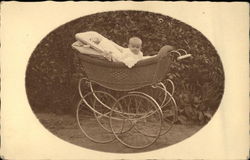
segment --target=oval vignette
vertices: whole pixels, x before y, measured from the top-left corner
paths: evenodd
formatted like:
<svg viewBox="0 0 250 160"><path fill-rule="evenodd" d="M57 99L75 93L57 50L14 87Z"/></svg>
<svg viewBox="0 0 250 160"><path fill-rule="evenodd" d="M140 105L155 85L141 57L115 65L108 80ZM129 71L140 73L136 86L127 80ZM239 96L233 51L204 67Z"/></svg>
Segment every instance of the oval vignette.
<svg viewBox="0 0 250 160"><path fill-rule="evenodd" d="M60 26L45 36L35 49L30 57L26 72L26 90L28 99L33 112L39 120L43 126L55 135L68 142L82 147L99 151L119 153L132 153L149 151L154 150L172 145L182 141L196 133L209 122L219 107L224 91L224 70L219 56L216 50L209 40L197 30L189 25L168 16L156 13L141 11L111 11L93 14L78 18ZM79 79L86 76L83 67L75 56L71 44L75 42L75 34L88 31L95 31L122 46L127 47L129 38L136 35L142 39L142 51L144 55L155 55L165 45L171 45L177 48L181 48L192 54L192 58L180 62L175 60L165 78L174 81L175 89L174 97L178 107L178 116L177 121L168 133L162 136L152 145L143 149L134 149L124 146L117 140L104 144L95 143L88 139L81 131L76 120L76 112L77 106L81 98L78 92L78 83ZM110 138L107 132L94 128L99 124L92 122L93 115L86 108L86 125L90 134L99 138ZM101 90L116 96L120 94L95 85L98 90ZM88 86L84 85L84 91L88 92ZM136 138L139 144L142 138Z"/></svg>

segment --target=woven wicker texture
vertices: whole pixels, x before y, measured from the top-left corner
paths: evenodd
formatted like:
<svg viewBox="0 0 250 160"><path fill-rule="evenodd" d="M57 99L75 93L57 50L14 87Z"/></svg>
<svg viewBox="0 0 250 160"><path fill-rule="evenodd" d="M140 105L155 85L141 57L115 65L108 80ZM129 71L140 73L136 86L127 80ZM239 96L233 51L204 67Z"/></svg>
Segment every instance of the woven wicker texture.
<svg viewBox="0 0 250 160"><path fill-rule="evenodd" d="M84 67L89 80L93 81L104 87L114 90L121 91L127 91L136 89L159 82L163 79L167 72L171 63L171 59L168 55L169 48L166 50L160 51L156 57L143 60L139 61L133 68L129 68L122 63L118 62L110 62L104 59L101 59L84 54L78 53L76 54L79 58Z"/></svg>

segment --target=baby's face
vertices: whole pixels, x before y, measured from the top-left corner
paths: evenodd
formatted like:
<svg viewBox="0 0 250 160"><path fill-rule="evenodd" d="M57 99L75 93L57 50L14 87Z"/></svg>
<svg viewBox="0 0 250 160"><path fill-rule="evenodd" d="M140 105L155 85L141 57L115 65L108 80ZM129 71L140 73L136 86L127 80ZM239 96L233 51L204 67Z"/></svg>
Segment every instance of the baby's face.
<svg viewBox="0 0 250 160"><path fill-rule="evenodd" d="M141 49L141 43L137 43L135 42L133 43L129 43L128 47L131 51L132 52L135 54L139 54L139 53Z"/></svg>

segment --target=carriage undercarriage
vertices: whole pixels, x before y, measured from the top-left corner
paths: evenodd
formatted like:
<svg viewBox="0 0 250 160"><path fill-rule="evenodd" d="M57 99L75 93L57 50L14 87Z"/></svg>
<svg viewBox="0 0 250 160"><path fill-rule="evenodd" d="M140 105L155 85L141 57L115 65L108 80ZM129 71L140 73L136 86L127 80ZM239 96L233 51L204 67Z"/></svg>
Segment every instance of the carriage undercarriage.
<svg viewBox="0 0 250 160"><path fill-rule="evenodd" d="M92 141L98 143L108 143L117 140L125 146L138 149L147 147L153 144L161 136L165 135L170 131L177 119L177 107L174 97L173 99L174 89L174 83L169 79L165 80L165 84L162 82L144 87L148 91L152 90L152 94L137 90L127 92L119 97L116 97L104 90L95 90L92 84L94 83L83 77L79 82L78 88L81 99L78 104L76 114L78 124L83 134ZM109 136L105 137L102 136L98 137L92 137L88 132L86 125L86 109L89 114L93 116L98 123L100 129L105 130ZM82 86L88 84L90 91L85 94ZM172 89L167 90L166 86ZM153 93L157 93L157 95L153 95Z"/></svg>

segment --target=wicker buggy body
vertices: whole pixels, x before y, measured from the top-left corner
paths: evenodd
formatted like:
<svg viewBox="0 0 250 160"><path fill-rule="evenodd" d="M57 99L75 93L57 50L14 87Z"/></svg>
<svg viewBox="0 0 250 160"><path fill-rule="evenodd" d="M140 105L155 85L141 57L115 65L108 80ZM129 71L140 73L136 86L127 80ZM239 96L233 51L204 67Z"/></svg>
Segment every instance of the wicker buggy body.
<svg viewBox="0 0 250 160"><path fill-rule="evenodd" d="M163 55L158 55L154 57L142 60L137 63L133 68L129 68L124 64L120 62L110 62L104 59L98 58L97 57L79 53L76 53L84 67L86 73L89 80L93 81L104 87L114 90L119 91L128 91L137 89L142 87L160 82L164 77L168 71L172 61L170 57L167 52Z"/></svg>

